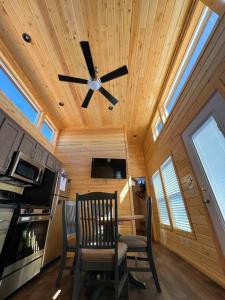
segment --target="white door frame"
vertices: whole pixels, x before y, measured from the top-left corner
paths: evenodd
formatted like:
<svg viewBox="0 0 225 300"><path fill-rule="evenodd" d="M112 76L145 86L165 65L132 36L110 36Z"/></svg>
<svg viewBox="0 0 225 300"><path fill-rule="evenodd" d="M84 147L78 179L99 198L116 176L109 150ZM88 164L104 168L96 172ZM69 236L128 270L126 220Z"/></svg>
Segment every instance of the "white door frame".
<svg viewBox="0 0 225 300"><path fill-rule="evenodd" d="M195 171L203 193L203 201L205 202L215 230L223 253L225 258L225 223L219 208L215 197L201 162L192 140L193 133L197 131L205 122L212 115L216 121L218 126L225 137L225 100L220 93L216 91L203 108L193 120L187 128L182 135L185 144L190 158Z"/></svg>

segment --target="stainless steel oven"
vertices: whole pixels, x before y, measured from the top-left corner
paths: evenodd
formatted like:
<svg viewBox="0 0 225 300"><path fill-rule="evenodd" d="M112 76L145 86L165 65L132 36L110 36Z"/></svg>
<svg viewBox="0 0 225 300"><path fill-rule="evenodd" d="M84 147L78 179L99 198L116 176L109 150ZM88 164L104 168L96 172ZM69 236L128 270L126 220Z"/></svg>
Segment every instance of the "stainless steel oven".
<svg viewBox="0 0 225 300"><path fill-rule="evenodd" d="M8 176L13 179L18 180L32 184L40 184L45 167L40 164L29 158L23 153L19 151L17 151L10 165L8 172Z"/></svg>
<svg viewBox="0 0 225 300"><path fill-rule="evenodd" d="M40 209L29 207L18 209L17 213L13 216L9 230L6 237L4 248L1 255L1 263L3 267L1 279L0 292L0 299L5 298L23 284L39 273L41 268L47 233L50 218L50 214L46 213L44 209Z"/></svg>

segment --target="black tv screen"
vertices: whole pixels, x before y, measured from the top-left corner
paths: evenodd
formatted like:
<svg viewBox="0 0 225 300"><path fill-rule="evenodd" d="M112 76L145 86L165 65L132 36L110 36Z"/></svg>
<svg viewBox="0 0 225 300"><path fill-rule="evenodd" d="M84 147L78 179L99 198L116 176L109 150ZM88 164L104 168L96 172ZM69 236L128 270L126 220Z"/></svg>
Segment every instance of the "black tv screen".
<svg viewBox="0 0 225 300"><path fill-rule="evenodd" d="M94 178L104 178L121 179L125 179L126 177L126 161L125 159L121 159L101 158L92 158L92 162L91 177Z"/></svg>

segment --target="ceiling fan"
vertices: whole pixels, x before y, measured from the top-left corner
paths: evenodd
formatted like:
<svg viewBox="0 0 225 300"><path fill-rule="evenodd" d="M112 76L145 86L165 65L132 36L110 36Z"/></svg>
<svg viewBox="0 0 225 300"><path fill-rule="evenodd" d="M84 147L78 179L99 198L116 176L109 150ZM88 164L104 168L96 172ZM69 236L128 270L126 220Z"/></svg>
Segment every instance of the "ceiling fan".
<svg viewBox="0 0 225 300"><path fill-rule="evenodd" d="M99 78L97 75L98 73L98 68L94 67L94 66L90 49L88 41L81 41L80 43L86 63L90 76L88 80L80 78L72 77L64 75L58 75L59 80L62 81L70 82L74 83L87 84L89 88L88 92L82 104L82 108L87 108L94 92L94 91L98 91L105 96L110 103L114 105L118 104L118 100L113 96L105 89L103 88L102 83L106 82L121 76L128 74L128 70L126 65L123 66Z"/></svg>

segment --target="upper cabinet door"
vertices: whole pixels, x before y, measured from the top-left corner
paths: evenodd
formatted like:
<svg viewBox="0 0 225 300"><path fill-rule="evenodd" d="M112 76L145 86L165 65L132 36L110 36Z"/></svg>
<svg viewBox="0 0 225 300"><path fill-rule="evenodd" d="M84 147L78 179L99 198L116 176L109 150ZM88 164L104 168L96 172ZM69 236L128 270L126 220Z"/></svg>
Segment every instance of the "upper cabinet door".
<svg viewBox="0 0 225 300"><path fill-rule="evenodd" d="M49 154L47 159L46 166L50 169L54 171L60 171L61 165L61 163L51 154Z"/></svg>
<svg viewBox="0 0 225 300"><path fill-rule="evenodd" d="M52 170L55 171L56 167L56 160L54 156L50 154L49 154L47 159L46 166Z"/></svg>
<svg viewBox="0 0 225 300"><path fill-rule="evenodd" d="M36 140L35 140L29 135L25 133L23 137L22 141L20 145L19 150L20 151L22 152L30 158L34 158L35 152L35 148L37 143Z"/></svg>
<svg viewBox="0 0 225 300"><path fill-rule="evenodd" d="M23 131L18 125L11 120L7 118L6 118L2 124L0 128L0 143L1 147L0 156L0 171L1 173L5 173L8 167L14 151L17 151L22 138L24 132Z"/></svg>
<svg viewBox="0 0 225 300"><path fill-rule="evenodd" d="M45 166L46 164L48 154L47 150L43 149L45 148L43 147L39 144L37 144L35 151L34 160L40 163Z"/></svg>
<svg viewBox="0 0 225 300"><path fill-rule="evenodd" d="M3 111L0 110L0 127L3 121L6 117Z"/></svg>

